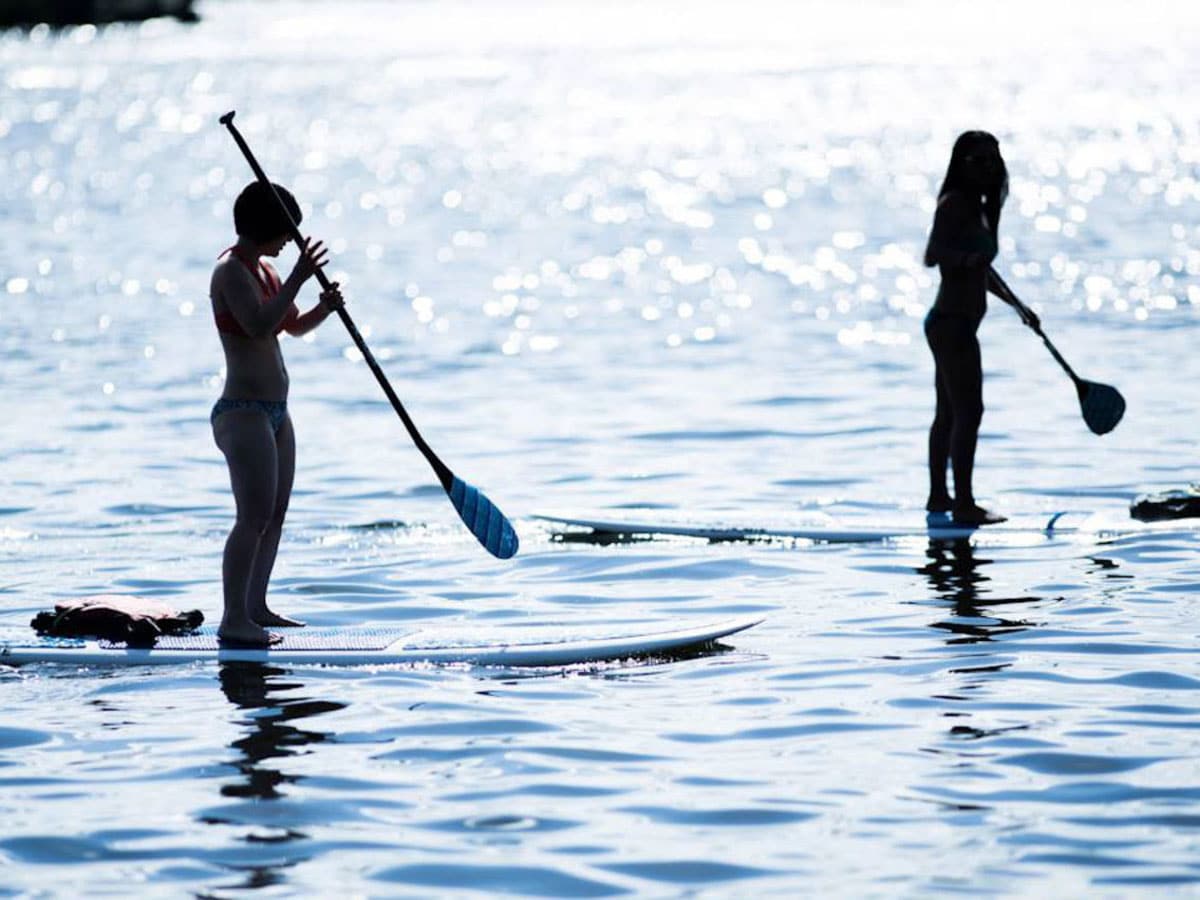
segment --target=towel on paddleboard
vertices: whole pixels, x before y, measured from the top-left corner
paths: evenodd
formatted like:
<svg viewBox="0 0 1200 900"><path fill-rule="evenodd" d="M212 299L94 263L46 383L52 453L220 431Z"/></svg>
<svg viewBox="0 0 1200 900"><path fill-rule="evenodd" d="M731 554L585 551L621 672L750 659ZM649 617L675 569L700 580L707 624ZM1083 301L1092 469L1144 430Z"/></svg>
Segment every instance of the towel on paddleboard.
<svg viewBox="0 0 1200 900"><path fill-rule="evenodd" d="M100 595L64 601L55 605L54 610L39 613L30 623L40 636L98 638L137 647L150 647L161 635L178 635L193 632L203 621L203 614L197 610L181 612L157 601L125 595Z"/></svg>

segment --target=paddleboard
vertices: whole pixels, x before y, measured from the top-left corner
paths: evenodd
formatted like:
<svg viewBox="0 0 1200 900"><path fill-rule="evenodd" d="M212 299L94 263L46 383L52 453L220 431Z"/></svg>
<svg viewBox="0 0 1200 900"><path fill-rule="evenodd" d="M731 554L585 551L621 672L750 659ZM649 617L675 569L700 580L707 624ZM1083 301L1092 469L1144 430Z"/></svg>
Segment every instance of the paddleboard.
<svg viewBox="0 0 1200 900"><path fill-rule="evenodd" d="M398 627L280 629L284 640L268 648L232 648L220 645L215 628L204 627L192 635L161 637L152 649L133 648L104 641L60 638L41 638L33 634L0 637L0 664L59 663L80 666L112 665L139 666L209 662L253 662L282 665L315 665L346 666L429 663L513 667L560 666L643 657L666 656L709 648L716 641L760 623L760 618L740 618L673 628L662 623L609 629L597 635L555 635L546 627L478 630L465 634L448 629L417 629Z"/></svg>
<svg viewBox="0 0 1200 900"><path fill-rule="evenodd" d="M596 535L627 536L686 536L718 541L778 539L799 539L835 543L871 542L910 537L923 537L946 540L969 538L977 534L1023 535L1040 534L1069 534L1079 531L1090 514L1081 512L1058 512L1037 516L1022 517L997 525L976 528L955 524L947 514L921 514L894 521L860 523L840 521L831 516L819 513L805 516L774 516L769 524L744 524L695 515L685 518L669 511L629 509L575 514L552 512L537 513L532 517L560 526L588 529Z"/></svg>

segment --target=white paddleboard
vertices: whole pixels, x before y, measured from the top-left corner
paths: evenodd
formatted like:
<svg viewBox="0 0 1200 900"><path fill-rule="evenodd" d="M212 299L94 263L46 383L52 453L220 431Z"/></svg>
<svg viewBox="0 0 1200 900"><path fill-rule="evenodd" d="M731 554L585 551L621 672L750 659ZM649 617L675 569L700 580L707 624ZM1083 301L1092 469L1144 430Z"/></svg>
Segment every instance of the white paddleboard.
<svg viewBox="0 0 1200 900"><path fill-rule="evenodd" d="M551 512L538 513L532 517L561 526L588 529L598 535L686 536L714 540L801 539L823 542L869 542L910 537L923 537L947 540L969 538L977 534L999 535L1068 534L1080 531L1090 514L1081 512L1058 512L1037 516L1020 517L1001 524L975 528L956 524L945 514L918 514L894 521L859 523L840 521L826 514L772 516L769 523L751 525L720 519L715 516L683 515L655 509L631 509L574 514Z"/></svg>
<svg viewBox="0 0 1200 900"><path fill-rule="evenodd" d="M33 634L0 637L0 664L59 663L81 666L110 665L139 666L207 662L253 662L283 665L320 665L343 666L428 663L433 664L461 663L505 667L559 666L642 657L663 656L703 649L720 639L759 624L761 618L739 618L678 628L663 623L612 628L598 635L555 636L545 627L529 629L494 629L465 635L450 629L415 629L399 627L279 629L284 639L268 648L233 648L221 646L212 627L201 628L195 635L160 638L152 649L131 648L102 641L39 637Z"/></svg>

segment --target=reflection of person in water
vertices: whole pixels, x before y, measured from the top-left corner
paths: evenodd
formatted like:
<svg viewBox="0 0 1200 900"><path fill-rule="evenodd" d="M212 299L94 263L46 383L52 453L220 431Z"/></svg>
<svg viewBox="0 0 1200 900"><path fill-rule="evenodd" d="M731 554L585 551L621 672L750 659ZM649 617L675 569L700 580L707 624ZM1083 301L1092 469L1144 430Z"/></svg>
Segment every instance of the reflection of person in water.
<svg viewBox="0 0 1200 900"><path fill-rule="evenodd" d="M941 281L936 300L923 326L935 360L936 411L929 437L930 491L926 507L929 512L951 513L955 522L975 526L1002 522L1005 518L978 506L973 495L972 476L978 433L983 411L981 356L976 332L986 311L988 290L1013 305L1027 325L1038 325L1034 312L1012 303L991 274L990 263L996 257L1000 214L1008 189L1007 171L996 139L984 131L966 131L954 143L949 167L939 192L936 212L924 259L926 266L939 266ZM947 462L953 468L954 496L947 490Z"/></svg>
<svg viewBox="0 0 1200 900"><path fill-rule="evenodd" d="M306 730L287 724L289 720L304 719L344 708L345 704L301 698L280 697L298 685L280 680L285 670L257 664L226 663L222 666L219 675L221 687L228 700L242 710L266 710L243 721L251 730L230 745L245 757L233 765L246 777L246 783L223 786L221 793L226 796L272 799L282 796L277 790L278 785L295 782L298 778L259 764L263 761L296 755L301 746L323 742L328 737L325 733Z"/></svg>
<svg viewBox="0 0 1200 900"><path fill-rule="evenodd" d="M976 558L974 548L967 538L953 541L931 540L926 551L928 562L915 571L928 578L933 589L941 598L953 602L958 610L963 610L968 615L977 615L976 603L981 590L980 585L990 581L989 577L979 571L980 567L991 564L992 560Z"/></svg>
<svg viewBox="0 0 1200 900"><path fill-rule="evenodd" d="M990 640L996 636L1029 628L1029 623L1021 620L1000 618L992 613L989 608L1008 604L1036 602L1039 598L1030 596L1002 597L989 595L993 592L986 585L992 578L981 571L982 567L991 565L994 560L978 557L969 539L950 541L932 540L925 551L929 562L915 570L918 574L926 576L938 598L953 603L953 621L937 621L932 627L948 631L953 635L948 643L972 643Z"/></svg>
<svg viewBox="0 0 1200 900"><path fill-rule="evenodd" d="M303 778L264 762L302 754L305 746L326 741L328 734L294 727L288 721L308 718L344 708L345 704L289 696L299 685L282 679L286 670L255 664L227 663L222 665L219 674L220 685L227 699L239 709L252 712L239 721L246 731L230 745L239 755L229 763L243 776L243 780L222 784L220 794L228 798L244 798L246 802L207 811L202 820L205 824L246 827L245 841L268 842L278 846L265 863L237 866L247 876L242 888L251 889L273 885L280 880L280 870L309 855L299 847L287 852L279 845L308 840L308 835L292 828L293 822L281 818L271 833L264 833L264 815L260 803L282 799L287 793L280 789Z"/></svg>

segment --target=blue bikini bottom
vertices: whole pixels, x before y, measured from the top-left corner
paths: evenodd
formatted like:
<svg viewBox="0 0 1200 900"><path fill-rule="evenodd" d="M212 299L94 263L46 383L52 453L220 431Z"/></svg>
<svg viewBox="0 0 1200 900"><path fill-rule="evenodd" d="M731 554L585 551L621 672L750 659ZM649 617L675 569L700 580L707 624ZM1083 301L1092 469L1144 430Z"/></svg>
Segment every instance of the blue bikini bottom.
<svg viewBox="0 0 1200 900"><path fill-rule="evenodd" d="M216 419L224 413L233 410L249 410L263 413L267 416L276 435L282 427L288 415L286 401L279 401L220 398L215 404L211 412L210 421L215 425Z"/></svg>

